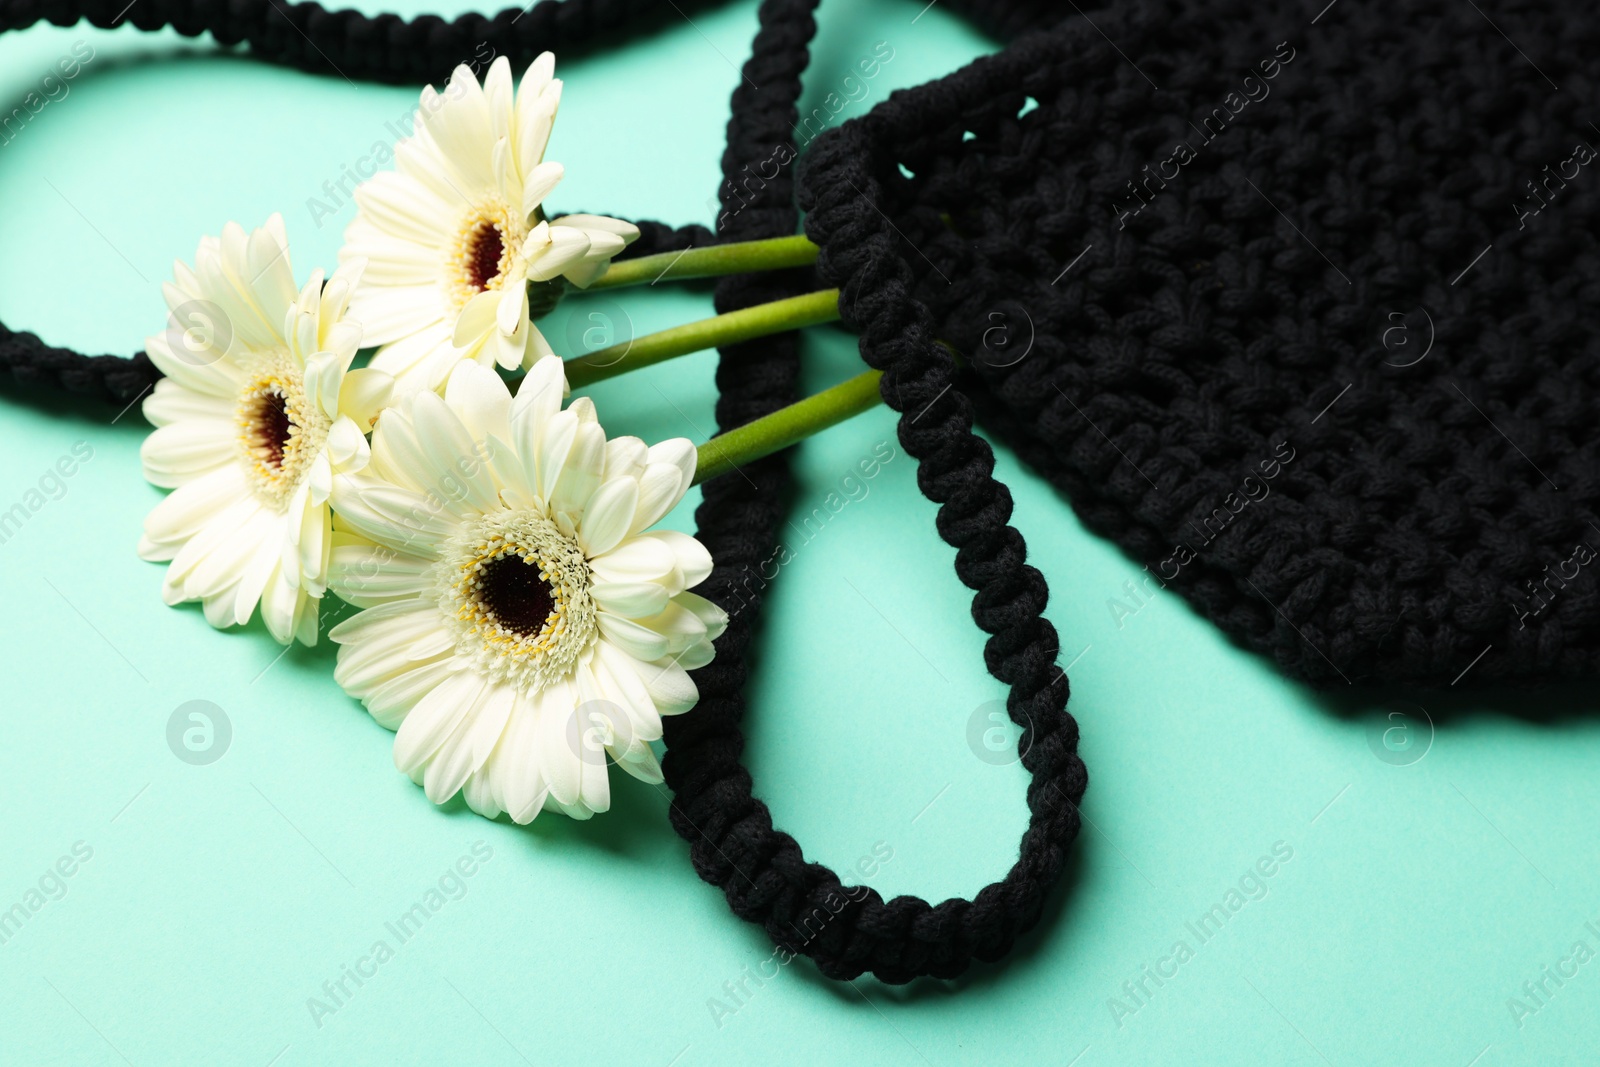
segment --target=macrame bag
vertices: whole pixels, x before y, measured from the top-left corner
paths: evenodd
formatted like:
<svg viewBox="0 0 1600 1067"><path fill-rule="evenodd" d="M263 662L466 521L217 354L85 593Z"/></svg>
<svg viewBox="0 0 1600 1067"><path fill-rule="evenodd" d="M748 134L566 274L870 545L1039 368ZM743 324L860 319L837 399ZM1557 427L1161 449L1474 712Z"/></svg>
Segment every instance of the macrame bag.
<svg viewBox="0 0 1600 1067"><path fill-rule="evenodd" d="M816 281L842 288L841 311L900 418L899 432L974 600L992 674L1014 686L1008 707L1023 733L1032 817L1016 868L971 901L863 900L813 942L796 943L792 922L837 894L839 881L772 826L738 762L738 655L706 668L727 700L668 729L668 777L680 794L673 813L704 877L723 886L736 910L837 977L947 975L1002 952L1034 921L1073 834L1084 780L1039 573L1028 567L986 444L970 433L975 415L1066 494L1084 520L1146 566L1146 588L1172 587L1235 639L1312 684L1456 684L1594 674L1600 649L1600 598L1574 575L1600 549L1596 233L1600 183L1583 184L1600 139L1585 110L1600 72L1600 34L1571 6L1508 2L1490 20L1470 4L1337 2L1314 12L1284 2L1189 0L1067 16L1039 5L985 5L977 14L997 34L1022 34L1001 52L937 82L894 94L870 113L818 138L801 159L798 192L807 234L822 247ZM725 581L770 552L782 511L732 480L710 487L698 518ZM733 425L792 398L788 347L724 354L722 425ZM785 136L780 123L731 137L726 172L754 153ZM801 5L763 7L768 42L802 33ZM764 201L774 214L736 237L789 232L786 185ZM730 306L805 289L740 281L723 287ZM749 620L735 620L729 651L748 641Z"/></svg>
<svg viewBox="0 0 1600 1067"><path fill-rule="evenodd" d="M1307 4L1248 0L1170 0L1068 19L942 80L896 96L814 145L800 190L826 281L843 286L845 318L864 332L863 356L885 370L888 403L925 418L964 418L963 404L1061 490L1091 528L1117 541L1142 568L1145 594L1171 587L1244 647L1273 656L1284 672L1319 686L1373 683L1443 685L1593 676L1600 668L1600 582L1584 569L1600 550L1600 313L1599 21L1586 5L1509 0L1487 7L1444 0ZM962 368L929 344L933 337L970 356Z"/></svg>
<svg viewBox="0 0 1600 1067"><path fill-rule="evenodd" d="M701 705L665 727L673 821L703 878L723 889L734 911L833 978L947 976L1004 954L1035 921L1065 864L1086 782L1040 573L1029 566L988 446L971 432L975 414L1067 494L1081 514L1232 635L1306 680L1448 681L1486 643L1474 679L1584 672L1592 654L1595 601L1575 585L1530 620L1505 616L1504 591L1567 558L1594 509L1590 420L1594 199L1577 178L1537 201L1515 184L1572 158L1595 59L1594 35L1567 13L1513 1L1492 29L1440 2L1377 6L1342 0L1314 17L1281 3L1167 3L1069 16L1042 4L985 5L968 13L1012 44L948 78L902 93L818 140L805 152L797 185L786 170L753 193L736 179L792 136L815 0L766 0L730 119L720 240L794 233L797 199L822 254L814 271L732 278L717 286L719 312L830 284L900 420L900 435L973 597L991 674L1010 685L1031 814L1014 869L971 899L931 903L844 885L774 826L741 763L744 667L760 600L737 613L698 682ZM572 0L448 22L265 4L150 1L127 15L139 28L203 32L295 66L387 81L436 80L478 40L522 62L546 47L564 52L677 14L641 0ZM714 600L773 548L789 475L781 454L705 485L698 534L718 563L704 590ZM0 334L0 368L124 404L155 377L145 357L82 357L10 331ZM725 348L718 372L718 425L737 426L796 399L797 348L791 336ZM114 4L0 4L0 27L115 21ZM709 241L708 231L645 225L634 255ZM1386 349L1383 330L1429 318L1429 355ZM1509 198L1546 205L1514 217ZM995 346L995 314L1011 340Z"/></svg>

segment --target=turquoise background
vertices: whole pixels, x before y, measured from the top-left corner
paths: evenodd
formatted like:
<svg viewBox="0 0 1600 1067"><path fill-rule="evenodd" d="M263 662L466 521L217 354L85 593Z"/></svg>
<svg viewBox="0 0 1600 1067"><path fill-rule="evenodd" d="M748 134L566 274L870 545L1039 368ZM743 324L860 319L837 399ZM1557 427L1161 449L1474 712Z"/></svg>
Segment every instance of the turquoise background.
<svg viewBox="0 0 1600 1067"><path fill-rule="evenodd" d="M1600 963L1587 959L1562 986L1542 977L1580 941L1600 952L1597 799L1600 733L1589 694L1419 696L1420 705L1315 695L1229 643L1169 592L1135 602L1122 589L1142 565L1084 531L1063 498L998 450L1033 560L1048 576L1091 780L1073 868L1046 921L1006 962L947 984L829 983L802 960L774 971L771 945L694 875L660 790L616 775L614 811L585 825L546 815L529 828L483 821L458 803L438 810L391 765L390 737L332 683L330 649L280 651L260 627L216 634L196 609L161 605L162 568L134 557L141 520L161 495L139 476L140 418L27 405L0 397L0 511L25 496L82 441L94 453L0 550L6 692L0 711L0 910L23 899L74 845L93 854L0 950L0 1063L157 1065L725 1063L1444 1065L1593 1064L1600 1044ZM0 319L83 350L128 352L164 324L158 285L204 233L285 213L299 276L334 260L348 204L318 226L307 203L413 105L416 92L295 73L169 35L39 27L1 41L0 105L14 108L78 39L96 49L84 71L0 150ZM981 640L909 458L897 455L784 569L774 588L751 699L749 762L760 794L812 855L889 894L969 895L1009 867L1025 819L1023 771L988 749L986 705L1004 692L982 669ZM569 167L557 208L708 222L729 99L756 20L744 0L598 57L560 62L567 90L551 153ZM816 106L881 39L895 56L846 115L999 47L939 9L910 0L823 4L806 107ZM712 357L703 353L594 390L611 431L704 439L712 427ZM810 513L894 427L879 408L800 447L795 514ZM208 767L181 763L166 743L168 717L189 700L214 701L232 724L228 751ZM406 944L385 929L477 844L492 855ZM636 333L710 313L703 293L628 291L621 301ZM860 367L848 334L819 329L805 341L806 384L820 389ZM383 938L395 954L318 1025L307 1003ZM1224 926L1203 943L1189 928L1276 847L1283 855ZM596 296L556 311L549 333L565 352L567 316L618 312ZM669 523L692 531L693 493ZM1539 1008L1515 1019L1508 997Z"/></svg>

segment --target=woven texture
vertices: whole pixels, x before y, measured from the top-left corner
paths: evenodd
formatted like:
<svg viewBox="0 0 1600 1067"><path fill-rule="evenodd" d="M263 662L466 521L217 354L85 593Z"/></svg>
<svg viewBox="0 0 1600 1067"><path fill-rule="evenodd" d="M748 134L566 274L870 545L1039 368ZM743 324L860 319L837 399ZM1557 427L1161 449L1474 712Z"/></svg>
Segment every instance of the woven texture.
<svg viewBox="0 0 1600 1067"><path fill-rule="evenodd" d="M1486 17L1469 3L1343 1L1317 16L1314 5L1211 0L1122 8L1034 35L941 81L895 95L867 116L819 139L802 175L803 196L848 206L848 220L807 220L824 251L824 280L865 292L881 283L852 252L862 228L891 218L898 244L894 272L908 274L936 334L971 359L957 379L984 421L1066 494L1085 521L1145 566L1143 596L1172 588L1245 646L1274 657L1285 672L1323 686L1368 681L1464 685L1595 673L1600 664L1600 584L1585 563L1600 546L1597 410L1600 164L1578 146L1600 147L1593 102L1600 77L1600 29L1581 5L1504 0ZM1130 610L1140 602L1116 588L1072 592Z"/></svg>

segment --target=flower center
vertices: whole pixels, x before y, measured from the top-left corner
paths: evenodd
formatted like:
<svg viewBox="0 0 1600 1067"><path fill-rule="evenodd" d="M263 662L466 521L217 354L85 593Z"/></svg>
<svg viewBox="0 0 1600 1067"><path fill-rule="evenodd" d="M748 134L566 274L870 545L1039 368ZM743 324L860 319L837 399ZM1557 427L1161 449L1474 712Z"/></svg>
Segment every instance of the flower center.
<svg viewBox="0 0 1600 1067"><path fill-rule="evenodd" d="M513 213L502 203L496 201L479 205L466 211L446 252L444 286L458 309L484 290L503 289L520 266L520 249L528 234Z"/></svg>
<svg viewBox="0 0 1600 1067"><path fill-rule="evenodd" d="M465 270L468 284L478 291L486 290L500 275L504 249L503 234L498 226L486 220L479 223L469 236L467 244Z"/></svg>
<svg viewBox="0 0 1600 1067"><path fill-rule="evenodd" d="M546 579L541 577L535 559L509 552L486 562L478 573L478 596L485 610L504 628L522 637L536 637L543 630L556 606L556 596Z"/></svg>
<svg viewBox="0 0 1600 1067"><path fill-rule="evenodd" d="M308 404L304 393L302 372L285 351L263 354L241 391L236 408L237 442L257 496L275 506L283 507L304 478L324 444L331 424L325 413Z"/></svg>
<svg viewBox="0 0 1600 1067"><path fill-rule="evenodd" d="M446 544L435 570L435 586L445 622L456 632L456 652L472 660L479 670L498 681L534 690L569 674L592 645L597 628L596 609L590 597L591 573L582 549L574 539L561 532L541 510L503 510L470 522Z"/></svg>
<svg viewBox="0 0 1600 1067"><path fill-rule="evenodd" d="M266 391L246 400L246 424L255 437L254 450L264 465L275 471L281 471L285 453L294 425L289 415L285 396L274 386L268 386Z"/></svg>

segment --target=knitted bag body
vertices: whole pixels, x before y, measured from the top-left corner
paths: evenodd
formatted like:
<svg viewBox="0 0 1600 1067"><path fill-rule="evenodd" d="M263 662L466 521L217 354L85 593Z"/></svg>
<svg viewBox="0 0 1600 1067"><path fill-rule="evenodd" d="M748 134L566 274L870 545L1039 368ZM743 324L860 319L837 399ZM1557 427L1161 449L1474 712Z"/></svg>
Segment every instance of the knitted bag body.
<svg viewBox="0 0 1600 1067"><path fill-rule="evenodd" d="M906 360L939 359L935 337L969 357L953 392L967 392L983 420L1064 493L1091 528L1115 540L1143 567L1146 591L1169 585L1244 646L1274 656L1285 672L1320 685L1361 681L1449 684L1471 666L1471 682L1592 674L1600 664L1600 585L1584 568L1600 548L1599 315L1600 128L1595 127L1600 35L1590 13L1571 4L1506 0L1491 15L1452 0L1342 1L1326 8L1261 0L1184 0L1073 18L935 83L894 95L868 115L818 140L801 175L808 231L824 248L819 271L845 291L845 319L864 329L863 355L893 376ZM885 379L889 403L915 411L934 401L935 382L895 388ZM907 294L917 314L883 307Z"/></svg>

